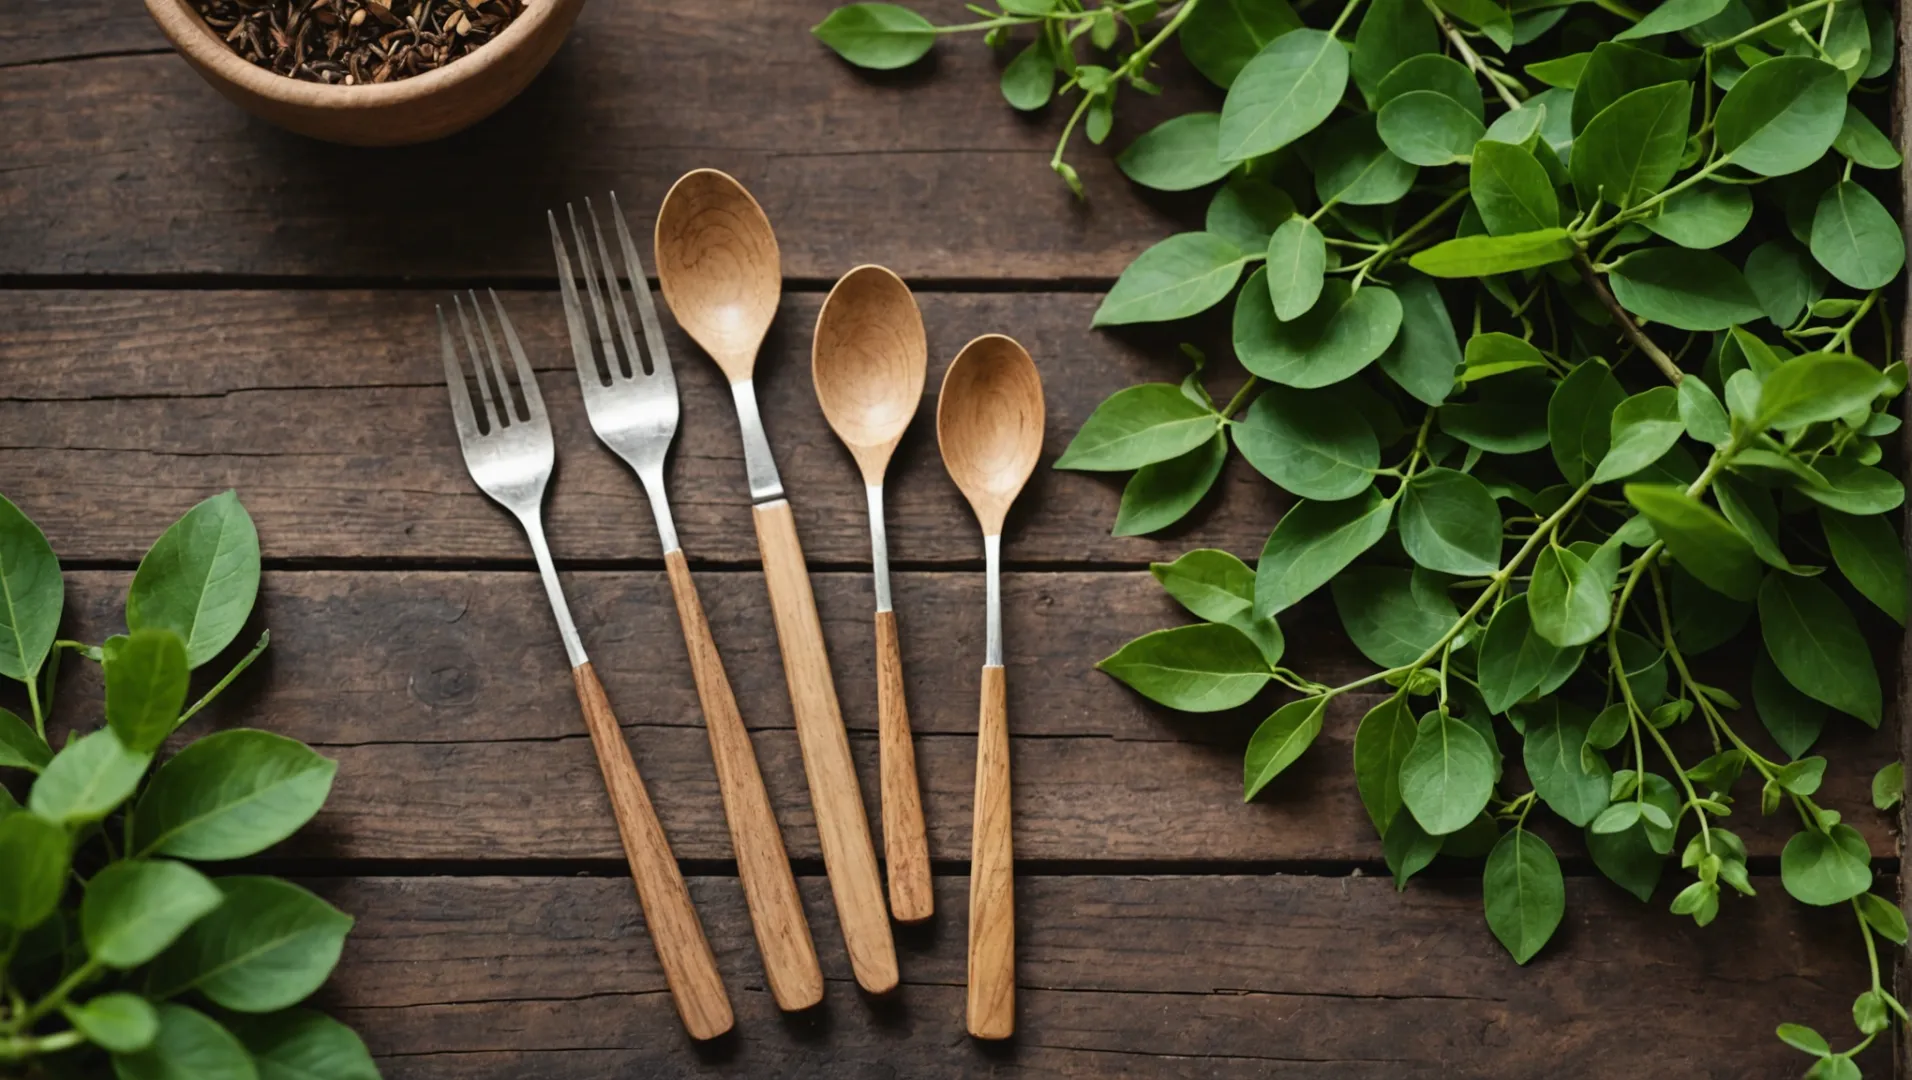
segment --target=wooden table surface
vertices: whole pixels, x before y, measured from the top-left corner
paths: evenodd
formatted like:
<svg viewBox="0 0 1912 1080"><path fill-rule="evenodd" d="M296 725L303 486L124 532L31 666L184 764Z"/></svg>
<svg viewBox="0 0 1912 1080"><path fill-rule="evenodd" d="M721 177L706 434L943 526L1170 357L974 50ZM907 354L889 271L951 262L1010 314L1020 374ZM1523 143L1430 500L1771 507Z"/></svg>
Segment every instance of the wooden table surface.
<svg viewBox="0 0 1912 1080"><path fill-rule="evenodd" d="M1090 667L1130 636L1181 620L1145 567L1199 545L1255 555L1282 499L1236 460L1192 524L1151 540L1109 538L1119 483L1047 468L1091 409L1118 387L1181 374L1173 338L1089 331L1098 297L1137 251L1200 216L1197 202L1144 196L1093 147L1073 154L1092 196L1078 205L1046 167L1059 116L1016 116L996 96L997 63L974 40L947 41L917 70L873 78L847 69L806 34L830 2L593 2L546 75L497 118L437 146L372 152L308 143L238 113L187 69L131 0L15 0L0 32L0 489L41 523L69 569L69 634L95 641L114 630L128 573L158 529L200 497L235 486L258 522L268 566L261 613L274 648L210 722L259 725L306 740L342 763L332 801L313 826L259 862L311 882L360 921L321 1003L359 1028L393 1080L541 1080L680 1076L1755 1077L1798 1075L1807 1061L1770 1037L1778 1021L1810 1022L1844 1044L1866 965L1847 914L1792 904L1775 878L1784 825L1744 821L1759 898L1733 901L1707 930L1612 887L1566 838L1569 916L1555 942L1521 969L1484 928L1476 869L1429 872L1396 896L1347 767L1353 722L1371 699L1337 701L1319 745L1267 797L1242 805L1239 756L1260 709L1200 718L1159 711ZM828 283L858 261L888 264L916 288L930 333L932 391L959 344L985 330L1013 334L1038 358L1051 408L1043 461L1006 535L1005 607L1018 863L1019 1033L1008 1045L979 1045L963 1035L965 894L983 587L977 531L939 463L927 401L891 472L890 545L940 906L932 925L899 933L903 988L884 1001L855 990L827 895L757 558L735 420L714 367L672 330L684 414L669 479L678 522L785 831L829 983L823 1008L783 1018L764 990L648 507L632 477L594 442L574 392L542 210L615 187L643 231L672 178L697 165L728 169L756 192L778 230L789 281L756 381L808 554L868 806L875 809L875 703L866 528L859 478L818 412L808 376L809 333ZM686 871L739 1015L735 1035L698 1047L678 1027L638 913L560 647L520 532L465 476L441 385L432 305L464 285L500 287L542 375L560 449L547 521L578 619ZM1894 718L1875 734L1838 724L1825 800L1865 830L1888 878L1900 865L1891 824L1868 807L1865 782L1898 745ZM1296 668L1333 679L1364 669L1327 606L1310 601L1286 620ZM1167 101L1127 104L1110 148L1205 93L1174 69ZM1883 1043L1867 1058L1868 1076L1892 1069Z"/></svg>

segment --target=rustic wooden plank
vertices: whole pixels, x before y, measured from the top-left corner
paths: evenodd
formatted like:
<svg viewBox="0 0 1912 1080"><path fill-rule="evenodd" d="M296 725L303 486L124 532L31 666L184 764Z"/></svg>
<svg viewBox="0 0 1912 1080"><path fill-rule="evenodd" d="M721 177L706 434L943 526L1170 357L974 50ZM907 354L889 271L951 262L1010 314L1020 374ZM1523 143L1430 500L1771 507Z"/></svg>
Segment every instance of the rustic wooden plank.
<svg viewBox="0 0 1912 1080"><path fill-rule="evenodd" d="M102 55L142 51L167 52L170 46L142 5L118 3L108 0L77 0L73 2L16 5L0 23L0 68L70 63Z"/></svg>
<svg viewBox="0 0 1912 1080"><path fill-rule="evenodd" d="M66 558L136 560L158 527L203 495L235 485L259 523L268 558L525 562L529 554L516 522L480 494L464 470L449 414L432 305L447 298L436 292L0 292L0 479L0 489L36 518ZM931 351L930 393L891 466L887 487L890 557L902 564L981 561L974 519L944 470L934 441L934 395L942 370L964 342L983 331L1007 331L1027 344L1044 372L1049 412L1043 461L1012 517L1005 550L1011 564L1166 560L1194 546L1222 546L1252 558L1287 500L1238 459L1193 519L1162 539L1113 539L1109 535L1124 478L1048 469L1102 398L1139 380L1179 378L1185 367L1170 340L1090 332L1093 294L922 295ZM635 477L596 442L582 409L556 291L506 295L507 303L537 365L559 445L559 468L546 514L559 560L660 559L652 517ZM809 375L810 336L822 297L788 296L756 378L769 433L812 563L868 565L865 493L852 461L824 422ZM684 412L668 478L678 530L693 563L759 561L731 396L714 366L673 326L670 336ZM1215 379L1217 394L1234 386L1240 371L1224 369Z"/></svg>
<svg viewBox="0 0 1912 1080"><path fill-rule="evenodd" d="M1113 166L1113 150L1165 116L1218 104L1220 95L1169 54L1161 100L1128 93L1107 149L1078 142L1072 156L1092 196L1079 204L1047 165L1064 116L1054 105L1037 118L1020 118L996 93L1000 62L970 34L940 45L935 60L905 73L874 77L843 65L807 32L835 2L767 4L715 0L692 5L590 4L549 70L516 102L478 128L432 146L370 152L340 150L275 130L230 106L173 55L116 56L6 68L4 56L69 56L85 22L59 14L66 4L25 4L29 25L0 54L0 129L9 132L7 198L0 205L0 274L210 273L440 278L553 276L541 211L566 199L616 187L644 230L669 183L691 167L722 167L751 186L779 230L786 274L829 280L858 262L882 261L907 276L996 280L1111 279L1136 253L1200 210L1198 200L1140 198ZM116 18L82 52L112 51L133 30ZM972 19L955 0L920 5L946 23ZM80 11L131 6L91 0ZM871 199L875 187L907 197Z"/></svg>
<svg viewBox="0 0 1912 1080"><path fill-rule="evenodd" d="M617 839L543 596L531 572L350 572L268 573L263 610L276 644L237 697L214 705L210 725L256 724L318 744L342 763L333 798L314 826L283 850L287 856L457 860L617 858ZM1240 802L1240 754L1253 727L1281 698L1272 692L1235 713L1190 717L1153 706L1088 665L1137 632L1183 618L1145 573L1015 573L1004 582L1017 852L1023 859L1380 863L1379 845L1360 805L1349 767L1353 727L1375 695L1351 695L1334 703L1326 732L1298 766L1253 804ZM568 574L574 612L680 857L727 860L731 853L700 713L663 573L648 571ZM895 592L933 858L962 861L968 855L983 598L980 572L897 574ZM748 573L704 573L698 582L792 855L815 859L818 849L761 579ZM817 574L816 592L869 809L876 809L876 711L869 584L863 573ZM1894 723L1875 733L1852 723L1831 723L1823 749L1835 764L1820 798L1865 831L1881 856L1895 850L1885 817L1868 808L1869 776L1894 753ZM1293 666L1335 683L1364 672L1323 607L1313 604L1289 620ZM95 641L118 626L123 573L75 574L66 632ZM1760 855L1775 855L1794 825L1785 818L1761 819L1750 801L1731 824ZM96 709L97 687L76 677L62 693L68 710ZM1578 838L1556 836L1563 853L1582 852ZM1740 730L1763 746L1764 734L1750 718Z"/></svg>
<svg viewBox="0 0 1912 1080"><path fill-rule="evenodd" d="M1018 880L1019 1024L1015 1041L994 1050L962 1036L964 877L939 878L937 922L901 943L904 987L879 1004L854 992L820 879L802 881L831 988L818 1013L779 1019L766 995L735 880L694 878L693 890L739 1015L736 1036L699 1051L679 1031L626 882L614 879L366 879L317 885L361 919L323 1003L361 1030L391 1080L528 1080L697 1075L874 1077L1059 1076L1395 1078L1672 1076L1728 1078L1797 1075L1803 1059L1769 1035L1777 1021L1806 1022L1849 1042L1849 1003L1868 977L1849 912L1809 910L1785 900L1776 879L1758 879L1759 898L1733 901L1705 931L1590 880L1569 881L1567 918L1556 940L1526 968L1515 966L1482 925L1477 888L1465 882L1416 883L1404 896L1374 877L1024 877ZM1869 1075L1890 1065L1881 1046L1864 1059Z"/></svg>

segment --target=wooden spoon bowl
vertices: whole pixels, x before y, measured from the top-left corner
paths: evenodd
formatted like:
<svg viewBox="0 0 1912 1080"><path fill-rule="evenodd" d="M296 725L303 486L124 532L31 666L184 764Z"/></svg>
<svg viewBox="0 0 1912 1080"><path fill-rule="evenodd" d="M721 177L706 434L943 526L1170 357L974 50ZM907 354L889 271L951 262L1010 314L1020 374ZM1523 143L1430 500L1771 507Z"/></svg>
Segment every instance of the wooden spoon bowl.
<svg viewBox="0 0 1912 1080"><path fill-rule="evenodd" d="M927 375L927 342L920 311L906 284L892 272L880 266L864 265L852 269L833 288L820 311L813 344L812 369L819 402L829 424L854 455L867 485L881 485L890 456L917 411Z"/></svg>
<svg viewBox="0 0 1912 1080"><path fill-rule="evenodd" d="M679 325L714 359L732 383L750 380L759 347L774 318L781 291L780 253L775 235L761 206L737 180L718 170L698 169L683 175L666 195L656 223L654 244L661 289Z"/></svg>
<svg viewBox="0 0 1912 1080"><path fill-rule="evenodd" d="M937 429L942 456L949 474L971 504L986 535L999 535L1008 509L1030 476L1039 456L1044 428L1044 397L1036 367L1026 350L1010 337L990 333L967 343L945 374L938 402Z"/></svg>

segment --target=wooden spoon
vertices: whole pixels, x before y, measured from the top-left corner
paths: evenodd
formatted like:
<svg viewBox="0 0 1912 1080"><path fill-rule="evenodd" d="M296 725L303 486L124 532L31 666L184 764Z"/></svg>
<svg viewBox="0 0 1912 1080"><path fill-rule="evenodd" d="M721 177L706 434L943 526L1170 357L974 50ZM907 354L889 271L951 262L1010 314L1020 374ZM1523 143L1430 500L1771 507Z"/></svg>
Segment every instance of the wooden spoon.
<svg viewBox="0 0 1912 1080"><path fill-rule="evenodd" d="M891 602L882 486L889 459L921 402L927 367L927 343L920 312L907 286L891 270L867 264L851 270L833 288L820 311L813 343L812 371L818 399L828 422L856 460L866 485L872 538L879 709L879 746L883 837L889 876L889 898L893 917L904 924L924 921L934 912L926 833L907 710L896 620Z"/></svg>
<svg viewBox="0 0 1912 1080"><path fill-rule="evenodd" d="M987 578L987 653L982 675L970 886L967 1016L968 1031L979 1039L1009 1038L1014 1028L1014 931L1009 748L1000 619L1000 545L1004 517L1037 463L1044 429L1044 401L1039 375L1028 353L1014 339L986 334L966 344L944 376L937 411L938 439L946 468L973 508L983 530Z"/></svg>
<svg viewBox="0 0 1912 1080"><path fill-rule="evenodd" d="M759 547L823 858L855 979L867 992L887 993L899 984L897 961L877 862L802 548L761 420L752 382L756 354L775 314L781 293L780 260L776 238L760 206L736 180L721 172L701 168L682 177L667 194L655 225L655 252L662 291L679 324L708 352L729 380L739 419Z"/></svg>

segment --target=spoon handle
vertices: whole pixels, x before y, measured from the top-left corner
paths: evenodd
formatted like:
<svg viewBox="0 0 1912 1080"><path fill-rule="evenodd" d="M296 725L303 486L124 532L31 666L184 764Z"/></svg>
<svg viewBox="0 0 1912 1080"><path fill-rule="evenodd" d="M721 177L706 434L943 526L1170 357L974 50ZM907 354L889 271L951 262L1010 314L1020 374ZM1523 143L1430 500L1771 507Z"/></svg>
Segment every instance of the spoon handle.
<svg viewBox="0 0 1912 1080"><path fill-rule="evenodd" d="M752 746L682 550L674 547L664 557L709 735L720 792L742 883L770 990L780 1010L793 1011L809 1008L823 999L823 977L784 845Z"/></svg>
<svg viewBox="0 0 1912 1080"><path fill-rule="evenodd" d="M888 872L891 913L898 922L913 923L929 919L933 912L933 895L926 832L905 693L896 618L893 609L875 613L877 655L882 826Z"/></svg>
<svg viewBox="0 0 1912 1080"><path fill-rule="evenodd" d="M970 1034L981 1039L1006 1039L1013 1033L1015 995L1013 861L1011 826L1011 787L1004 670L999 664L982 667L969 903L967 1022Z"/></svg>
<svg viewBox="0 0 1912 1080"><path fill-rule="evenodd" d="M896 956L871 834L833 682L819 617L789 502L779 498L753 507L753 514L767 586L822 853L855 979L866 991L881 994L893 990L899 981Z"/></svg>

